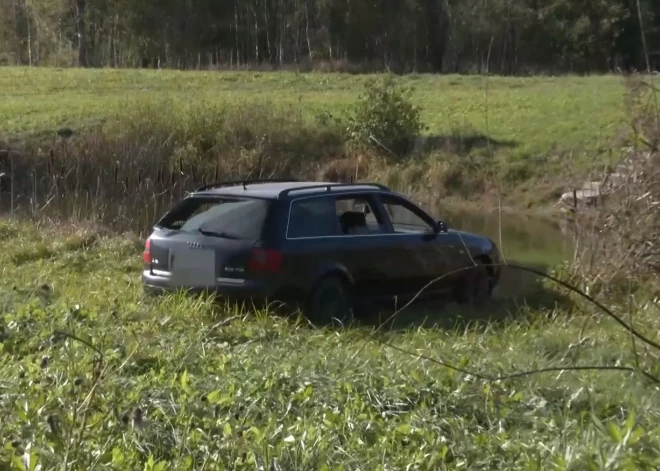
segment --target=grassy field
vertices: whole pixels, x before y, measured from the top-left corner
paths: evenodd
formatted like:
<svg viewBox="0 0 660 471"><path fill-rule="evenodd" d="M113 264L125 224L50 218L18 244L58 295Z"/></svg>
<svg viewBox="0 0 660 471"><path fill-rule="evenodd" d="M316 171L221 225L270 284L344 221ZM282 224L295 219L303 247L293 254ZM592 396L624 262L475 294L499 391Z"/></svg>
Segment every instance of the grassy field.
<svg viewBox="0 0 660 471"><path fill-rule="evenodd" d="M142 242L139 236L171 201L203 179L290 172L321 178L343 170L405 190L441 215L449 187L485 206L488 171L465 163L490 156L504 166L506 202L516 209L545 201L595 163L603 163L624 119L624 86L618 77L502 78L407 76L402 81L415 87L414 101L422 107L428 137L440 137L445 145L395 164L376 156L344 153L337 125L325 118L342 113L355 102L368 76L279 73L230 73L4 68L0 70L0 137L19 150L0 154L0 173L12 156L13 208L41 223L0 220L0 469L147 469L389 470L394 469L519 469L523 470L652 469L660 468L660 391L652 379L630 371L552 371L496 381L486 379L521 371L595 365L643 370L660 377L657 353L638 342L633 349L630 334L599 311L553 286L531 283L526 296L498 298L485 312L469 312L453 306L412 306L378 331L380 317L337 331L314 330L303 321L185 296L144 297L139 282ZM506 254L552 267L566 257L553 242L560 234L521 219L503 228ZM660 307L650 290L612 308L654 341L660 341ZM477 216L469 227L496 237L497 231ZM53 138L62 126L77 130L72 139ZM514 295L527 280L513 276L509 280ZM2 179L0 210L7 209L7 187ZM477 376L438 364L445 361ZM51 218L67 220L67 224L44 223ZM492 156L483 135L491 138Z"/></svg>
<svg viewBox="0 0 660 471"><path fill-rule="evenodd" d="M135 70L96 70L31 68L2 68L0 72L0 119L3 134L28 133L68 126L76 128L99 119L142 100L150 101L165 97L186 102L269 101L279 105L298 107L312 116L319 112L337 112L354 103L365 81L372 77L363 75L228 72L191 72ZM423 118L430 136L477 132L501 141L510 141L515 144L515 153L522 156L549 155L560 150L589 153L608 146L623 118L623 88L621 78L614 76L545 78L515 78L416 75L404 77L404 83L416 88L412 100L423 108Z"/></svg>
<svg viewBox="0 0 660 471"><path fill-rule="evenodd" d="M394 326L384 328L362 349L375 327L372 321L340 331L313 330L300 321L214 304L208 300L182 297L152 298L143 296L139 283L142 241L130 235L107 235L89 226L75 228L0 221L0 418L0 469L266 469L299 470L482 469L658 469L660 462L660 397L657 385L634 373L615 371L552 372L495 382L485 381L399 351L404 349L491 376L540 368L583 365L635 365L629 335L602 314L568 299L553 309L494 306L486 318L454 309L403 311ZM633 306L636 327L658 341L660 328L658 307L640 297ZM657 358L638 344L640 366L660 375Z"/></svg>
<svg viewBox="0 0 660 471"><path fill-rule="evenodd" d="M183 193L207 181L271 175L329 180L367 179L382 182L415 198L435 215L458 227L504 238L502 246L513 258L553 265L565 258L564 234L544 223L504 216L504 230L499 231L499 217L484 225L478 220L499 202L493 195L492 161L505 162L498 176L510 178L500 186L504 205L517 214L520 210L555 201L570 180L582 177L579 168L596 155L600 143L610 140L623 116L623 84L617 77L513 78L490 78L449 76L405 76L402 83L414 86L413 100L421 106L429 137L445 135L445 143L393 163L379 156L356 154L344 147L341 126L326 117L352 107L370 76L279 73L155 71L5 68L0 75L0 88L6 96L0 103L1 131L17 150L12 164L0 145L0 211L10 209L9 180L14 173L14 207L18 213L57 219L93 219L120 230L144 231ZM55 130L68 126L77 131L71 139L55 138ZM494 159L489 159L485 133L493 139ZM465 201L468 211L450 211ZM563 116L550 122L554 112Z"/></svg>

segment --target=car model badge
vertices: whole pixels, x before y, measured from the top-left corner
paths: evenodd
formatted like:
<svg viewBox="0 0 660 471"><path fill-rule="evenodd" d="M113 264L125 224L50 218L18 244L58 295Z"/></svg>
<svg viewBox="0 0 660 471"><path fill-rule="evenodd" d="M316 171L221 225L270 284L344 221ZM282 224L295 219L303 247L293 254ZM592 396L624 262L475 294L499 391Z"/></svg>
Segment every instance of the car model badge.
<svg viewBox="0 0 660 471"><path fill-rule="evenodd" d="M202 245L196 242L192 242L190 241L188 242L187 243L188 247L196 249L198 249L202 248Z"/></svg>

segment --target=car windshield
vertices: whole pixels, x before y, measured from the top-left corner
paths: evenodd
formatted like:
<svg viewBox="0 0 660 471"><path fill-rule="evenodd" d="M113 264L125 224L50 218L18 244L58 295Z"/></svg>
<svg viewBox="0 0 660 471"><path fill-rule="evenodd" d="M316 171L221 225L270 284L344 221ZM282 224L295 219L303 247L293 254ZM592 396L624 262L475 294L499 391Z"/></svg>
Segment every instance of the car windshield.
<svg viewBox="0 0 660 471"><path fill-rule="evenodd" d="M168 229L190 232L199 232L205 235L219 237L256 240L261 236L268 210L270 205L270 201L259 199L242 199L222 198L192 197L186 199L169 213L159 222L158 226Z"/></svg>

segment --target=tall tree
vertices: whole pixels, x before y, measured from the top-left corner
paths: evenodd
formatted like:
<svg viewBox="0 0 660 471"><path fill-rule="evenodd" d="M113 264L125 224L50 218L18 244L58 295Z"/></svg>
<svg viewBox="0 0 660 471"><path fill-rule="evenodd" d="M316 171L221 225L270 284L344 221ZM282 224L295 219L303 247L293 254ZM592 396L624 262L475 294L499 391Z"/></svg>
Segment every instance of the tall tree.
<svg viewBox="0 0 660 471"><path fill-rule="evenodd" d="M87 47L86 16L87 4L87 0L73 0L73 5L75 13L75 18L78 41L78 65L82 67L88 66Z"/></svg>
<svg viewBox="0 0 660 471"><path fill-rule="evenodd" d="M465 72L490 70L495 73L512 74L540 71L571 72L602 71L623 67L646 68L639 17L643 19L650 65L660 66L660 1L654 0L454 0L149 0L0 0L0 64L76 64L80 66L156 66L186 68L224 65L234 67L267 62L278 65L329 60L362 66L388 68L398 71Z"/></svg>

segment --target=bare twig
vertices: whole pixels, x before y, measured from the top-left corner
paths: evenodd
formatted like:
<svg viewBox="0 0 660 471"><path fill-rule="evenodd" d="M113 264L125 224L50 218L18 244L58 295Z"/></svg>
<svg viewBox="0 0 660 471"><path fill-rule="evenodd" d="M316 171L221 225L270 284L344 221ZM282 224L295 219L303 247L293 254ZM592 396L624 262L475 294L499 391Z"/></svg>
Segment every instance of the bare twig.
<svg viewBox="0 0 660 471"><path fill-rule="evenodd" d="M245 320L245 316L240 315L237 315L230 317L219 322L210 327L209 330L210 331L227 326L236 320L241 319Z"/></svg>
<svg viewBox="0 0 660 471"><path fill-rule="evenodd" d="M579 295L598 308L629 332L633 336L660 352L660 344L646 337L631 326L627 325L622 319L601 303L578 288L549 274L543 272L532 268L514 264L484 264L484 266L499 267L499 268L506 267L531 273L550 280L569 290ZM391 320L409 306L427 289L432 285L450 276L476 268L473 266L466 266L436 278L428 283L407 303L401 308L394 313L372 333L370 333L364 343L358 350L349 360L342 370L342 374L348 368L353 361L363 350L383 325Z"/></svg>
<svg viewBox="0 0 660 471"><path fill-rule="evenodd" d="M656 384L660 384L660 379L645 371L630 367L622 366L608 366L604 365L588 366L568 366L550 367L496 376L464 369L443 361L422 354L418 354L404 349L370 334L370 337L376 342L405 354L440 365L463 374L488 382L496 382L524 377L551 372L578 371L613 371L637 373L642 375Z"/></svg>
<svg viewBox="0 0 660 471"><path fill-rule="evenodd" d="M371 134L368 137L380 146L396 159L400 158L399 157L396 153L391 150L377 139Z"/></svg>
<svg viewBox="0 0 660 471"><path fill-rule="evenodd" d="M633 328L633 316L632 312L633 306L633 300L632 296L630 282L629 284L628 305L629 323L630 327ZM631 342L632 350L634 355L636 367L639 368L640 366L639 355L637 350L635 337L631 333Z"/></svg>
<svg viewBox="0 0 660 471"><path fill-rule="evenodd" d="M490 132L489 123L489 95L490 59L494 37L492 37L489 46L487 58L486 83L485 97L486 105L485 113L486 121L486 139L488 151L488 156L492 153ZM506 258L504 253L502 223L502 207L500 186L496 175L491 168L491 173L495 182L495 186L497 194L498 204L498 224L499 246L500 253L503 261L506 263Z"/></svg>
<svg viewBox="0 0 660 471"><path fill-rule="evenodd" d="M96 352L101 358L105 357L99 349L89 342L75 335L64 331L56 330L52 332L55 335L59 335L67 337L77 341L85 345Z"/></svg>
<svg viewBox="0 0 660 471"><path fill-rule="evenodd" d="M647 48L645 28L643 23L640 2L640 0L636 0L636 4L639 24L643 51L646 63L647 73L651 73L651 69L648 50Z"/></svg>

